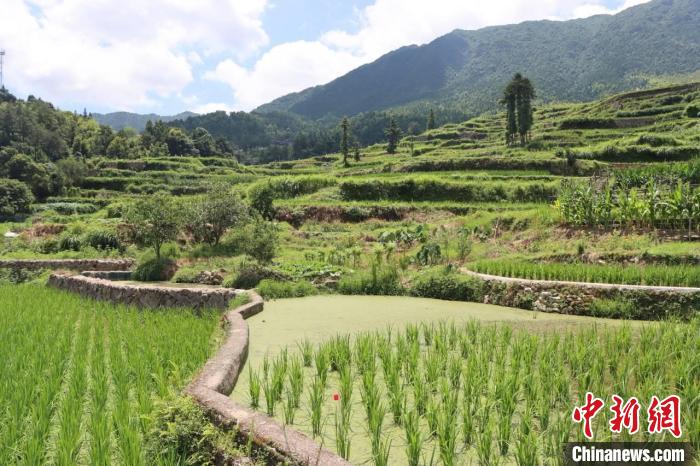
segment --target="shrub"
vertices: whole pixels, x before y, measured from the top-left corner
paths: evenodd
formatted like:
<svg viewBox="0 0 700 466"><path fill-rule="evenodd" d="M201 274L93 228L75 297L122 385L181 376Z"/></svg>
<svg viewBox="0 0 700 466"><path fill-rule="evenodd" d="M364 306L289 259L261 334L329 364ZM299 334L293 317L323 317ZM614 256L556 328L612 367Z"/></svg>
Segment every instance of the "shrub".
<svg viewBox="0 0 700 466"><path fill-rule="evenodd" d="M255 288L263 279L272 279L281 280L285 278L285 275L272 269L255 262L244 262L239 268L238 272L224 282L223 286L230 288L245 289Z"/></svg>
<svg viewBox="0 0 700 466"><path fill-rule="evenodd" d="M265 279L260 282L257 287L258 291L263 298L268 299L276 299L300 297L314 295L318 293L317 289L313 285L308 282L303 281L299 282L289 282L270 279Z"/></svg>
<svg viewBox="0 0 700 466"><path fill-rule="evenodd" d="M82 243L79 237L70 235L62 237L59 241L58 246L58 251L81 251Z"/></svg>
<svg viewBox="0 0 700 466"><path fill-rule="evenodd" d="M83 239L85 244L98 250L112 250L123 251L124 248L119 239L116 233L102 230L88 232Z"/></svg>
<svg viewBox="0 0 700 466"><path fill-rule="evenodd" d="M398 271L395 266L389 265L383 266L373 263L369 271L359 272L353 275L342 278L338 285L338 289L341 294L354 295L401 295L404 291L400 283Z"/></svg>
<svg viewBox="0 0 700 466"><path fill-rule="evenodd" d="M589 311L593 317L597 317L623 319L630 319L635 317L636 313L636 307L633 302L626 300L602 299L594 299L589 305Z"/></svg>
<svg viewBox="0 0 700 466"><path fill-rule="evenodd" d="M164 257L148 259L140 263L132 274L134 280L147 282L162 281L169 281L175 273L177 269L176 262L172 259Z"/></svg>
<svg viewBox="0 0 700 466"><path fill-rule="evenodd" d="M270 262L276 254L278 245L278 230L276 224L259 219L247 227L249 233L245 247L246 253L260 262L265 263Z"/></svg>
<svg viewBox="0 0 700 466"><path fill-rule="evenodd" d="M653 134L643 134L637 139L637 144L645 145L649 145L653 147L668 146L678 146L678 141L672 137Z"/></svg>
<svg viewBox="0 0 700 466"><path fill-rule="evenodd" d="M692 104L694 105L689 105L686 109L686 115L690 118L696 118L700 117L700 106L696 105Z"/></svg>
<svg viewBox="0 0 700 466"><path fill-rule="evenodd" d="M465 301L480 302L483 300L484 290L483 282L475 278L439 270L433 270L420 275L413 283L409 292L412 296L438 299L454 301Z"/></svg>
<svg viewBox="0 0 700 466"><path fill-rule="evenodd" d="M564 130L571 129L610 129L618 127L614 119L596 118L573 118L564 120L560 124L560 129Z"/></svg>
<svg viewBox="0 0 700 466"><path fill-rule="evenodd" d="M12 217L19 214L23 214L31 212L31 205L34 200L34 196L27 185L19 181L11 179L0 179L0 217Z"/></svg>

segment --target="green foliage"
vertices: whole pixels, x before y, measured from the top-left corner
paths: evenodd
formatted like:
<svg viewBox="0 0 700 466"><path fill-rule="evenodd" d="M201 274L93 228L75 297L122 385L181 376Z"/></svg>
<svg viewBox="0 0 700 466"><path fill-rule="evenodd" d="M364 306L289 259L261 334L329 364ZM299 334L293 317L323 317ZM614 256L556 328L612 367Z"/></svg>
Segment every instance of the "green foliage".
<svg viewBox="0 0 700 466"><path fill-rule="evenodd" d="M442 253L440 245L434 242L429 242L422 245L419 251L417 252L415 257L417 262L422 265L434 265L438 263L442 258Z"/></svg>
<svg viewBox="0 0 700 466"><path fill-rule="evenodd" d="M601 187L591 182L586 183L568 182L563 183L556 203L563 220L569 224L579 226L616 225L676 228L688 230L689 234L700 226L700 189L692 189L689 184L679 182L674 186L664 186L651 179L640 189L635 188L627 189L607 183Z"/></svg>
<svg viewBox="0 0 700 466"><path fill-rule="evenodd" d="M373 261L368 271L357 272L352 275L343 277L338 284L338 290L341 294L356 295L400 295L404 293L397 268L391 264L382 265L376 261Z"/></svg>
<svg viewBox="0 0 700 466"><path fill-rule="evenodd" d="M157 403L152 415L153 419L150 430L146 433L145 444L145 457L149 464L159 464L202 465L224 464L237 458L243 456L234 441L234 436L213 425L201 408L190 397L180 396L172 396Z"/></svg>
<svg viewBox="0 0 700 466"><path fill-rule="evenodd" d="M314 295L318 293L317 289L311 284L305 281L296 282L282 281L271 279L264 279L257 285L257 289L261 296L266 299L274 299L293 298Z"/></svg>
<svg viewBox="0 0 700 466"><path fill-rule="evenodd" d="M244 249L246 253L261 263L269 263L275 256L279 247L278 228L276 224L259 219L255 219L254 221L245 227L247 239Z"/></svg>
<svg viewBox="0 0 700 466"><path fill-rule="evenodd" d="M427 271L419 275L413 282L409 291L411 296L457 301L482 302L484 293L483 288L483 283L477 279L441 269L436 269Z"/></svg>
<svg viewBox="0 0 700 466"><path fill-rule="evenodd" d="M245 221L247 217L247 209L238 194L225 184L214 184L206 195L199 197L189 204L187 216L187 228L197 242L205 242L211 245L218 245L221 238L227 230L237 224Z"/></svg>
<svg viewBox="0 0 700 466"><path fill-rule="evenodd" d="M506 106L506 143L509 145L513 144L517 135L520 137L520 143L524 145L528 142L533 124L533 114L532 101L535 97L535 93L534 88L530 80L517 73L509 83L504 91L504 97L502 101Z"/></svg>
<svg viewBox="0 0 700 466"><path fill-rule="evenodd" d="M590 304L588 310L592 316L605 318L626 319L631 319L636 317L636 309L633 302L626 300L594 299Z"/></svg>
<svg viewBox="0 0 700 466"><path fill-rule="evenodd" d="M341 197L346 200L379 200L384 199L408 201L420 200L426 201L493 202L507 200L523 202L540 202L549 200L555 196L558 188L558 183L531 182L503 183L454 182L428 178L404 178L397 181L391 181L379 179L368 179L342 182L340 186Z"/></svg>
<svg viewBox="0 0 700 466"><path fill-rule="evenodd" d="M696 105L689 105L686 109L686 115L690 118L696 118L700 117L700 106Z"/></svg>
<svg viewBox="0 0 700 466"><path fill-rule="evenodd" d="M205 311L195 316L190 309L163 309L158 312L144 312L135 308L94 301L88 301L73 294L47 288L44 284L3 286L0 290L0 355L7 378L0 386L0 404L3 408L3 428L0 437L0 464L6 465L30 462L37 465L47 463L105 465L116 461L128 464L157 464L146 460L147 443L144 439L154 423L154 400L182 390L211 354L211 334L217 326L219 313ZM156 454L175 444L154 445L161 440L170 441L177 437L166 435L193 427L192 435L203 436L205 424L189 424L183 416L157 417L162 424L154 428L163 438L153 438L152 452ZM163 419L177 419L184 422L167 423ZM166 457L163 464L178 464ZM188 444L189 449L199 448L199 444ZM177 407L190 412L177 402Z"/></svg>
<svg viewBox="0 0 700 466"><path fill-rule="evenodd" d="M240 265L236 274L224 281L223 287L242 289L249 289L257 287L260 282L266 279L281 280L286 278L283 274L258 263L250 261L246 261Z"/></svg>
<svg viewBox="0 0 700 466"><path fill-rule="evenodd" d="M12 217L16 215L28 213L31 211L31 207L34 197L27 185L19 181L10 179L0 179L0 217Z"/></svg>
<svg viewBox="0 0 700 466"><path fill-rule="evenodd" d="M395 154L396 152L401 135L401 130L398 126L395 119L393 117L390 119L389 126L385 129L385 134L387 138L387 146L386 150L388 154Z"/></svg>
<svg viewBox="0 0 700 466"><path fill-rule="evenodd" d="M128 207L124 215L124 220L129 228L129 235L131 240L140 245L153 248L157 259L160 259L162 245L169 241L175 240L179 232L182 221L182 212L180 207L170 196L160 194L138 199Z"/></svg>
<svg viewBox="0 0 700 466"><path fill-rule="evenodd" d="M581 130L604 129L609 129L616 128L617 125L614 119L606 118L592 118L581 117L577 118L571 118L560 121L559 128L562 130L581 129Z"/></svg>
<svg viewBox="0 0 700 466"><path fill-rule="evenodd" d="M176 264L173 259L165 257L161 257L159 258L149 258L139 263L135 270L133 271L132 276L133 279L138 281L149 282L168 281L172 278L176 268Z"/></svg>
<svg viewBox="0 0 700 466"><path fill-rule="evenodd" d="M117 234L111 231L99 230L87 232L84 238L84 243L93 248L99 250L109 250L124 251L124 246L120 241Z"/></svg>
<svg viewBox="0 0 700 466"><path fill-rule="evenodd" d="M268 183L256 183L248 190L248 197L250 205L255 211L265 219L272 220L275 215L275 210L273 204L275 197L275 192L272 186Z"/></svg>
<svg viewBox="0 0 700 466"><path fill-rule="evenodd" d="M482 273L510 277L541 280L556 280L599 283L662 286L700 287L700 270L696 267L656 265L648 265L640 266L616 264L600 265L596 264L576 263L571 264L561 263L537 263L505 259L495 261L479 261L469 265L470 269Z"/></svg>
<svg viewBox="0 0 700 466"><path fill-rule="evenodd" d="M58 251L80 251L83 244L80 238L76 236L70 235L66 235L61 237L58 244Z"/></svg>

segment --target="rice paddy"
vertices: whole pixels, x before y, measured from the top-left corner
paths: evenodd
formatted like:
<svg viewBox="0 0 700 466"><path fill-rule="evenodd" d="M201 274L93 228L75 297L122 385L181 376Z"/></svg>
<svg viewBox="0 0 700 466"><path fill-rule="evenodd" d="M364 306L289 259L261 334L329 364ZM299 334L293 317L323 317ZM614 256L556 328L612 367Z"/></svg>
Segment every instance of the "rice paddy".
<svg viewBox="0 0 700 466"><path fill-rule="evenodd" d="M695 287L700 287L700 267L696 267L685 265L668 266L664 265L648 265L640 266L625 264L609 264L605 265L574 263L569 264L547 263L537 263L525 261L503 260L499 261L480 261L469 265L470 269L480 273L518 278L546 280L555 280L634 285Z"/></svg>
<svg viewBox="0 0 700 466"><path fill-rule="evenodd" d="M157 399L183 387L208 357L215 343L218 314L206 312L198 317L187 310L142 311L82 299L72 295L36 285L1 286L0 289L0 377L0 464L106 465L111 464L146 465L144 438L150 427L150 415Z"/></svg>
<svg viewBox="0 0 700 466"><path fill-rule="evenodd" d="M564 464L560 446L567 440L583 440L582 428L571 421L572 407L582 404L587 390L605 399L609 406L612 394L643 400L675 393L682 398L683 439L700 447L700 319L688 324L652 324L644 326L589 326L572 331L533 334L508 324L465 322L413 323L397 328L337 335L317 345L305 338L249 367L246 399L248 404L309 435L354 464L395 465L441 464L446 465L471 464ZM668 434L612 434L607 425L611 413L603 412L594 419L594 440L675 440Z"/></svg>

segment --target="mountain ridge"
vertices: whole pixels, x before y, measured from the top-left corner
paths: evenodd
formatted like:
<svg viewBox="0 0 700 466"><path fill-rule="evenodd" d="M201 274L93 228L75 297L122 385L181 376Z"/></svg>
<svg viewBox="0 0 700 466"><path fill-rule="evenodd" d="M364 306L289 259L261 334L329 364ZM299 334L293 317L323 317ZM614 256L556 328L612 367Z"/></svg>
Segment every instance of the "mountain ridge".
<svg viewBox="0 0 700 466"><path fill-rule="evenodd" d="M504 84L513 73L521 72L532 78L543 100L583 101L598 98L606 94L639 88L649 84L648 76L692 72L700 69L700 40L696 32L700 26L700 0L655 0L612 15L598 15L587 18L564 21L543 20L471 30L457 29L426 44L401 47L328 83L281 97L259 107L255 111L288 111L312 119L347 116L415 105L420 102L459 105L477 113L494 107Z"/></svg>

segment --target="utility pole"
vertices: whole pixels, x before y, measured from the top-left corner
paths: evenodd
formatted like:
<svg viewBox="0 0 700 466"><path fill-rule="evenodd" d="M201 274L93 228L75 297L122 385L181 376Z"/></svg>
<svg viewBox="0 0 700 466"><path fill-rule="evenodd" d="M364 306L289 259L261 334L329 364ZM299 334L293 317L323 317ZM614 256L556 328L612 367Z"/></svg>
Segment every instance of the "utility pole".
<svg viewBox="0 0 700 466"><path fill-rule="evenodd" d="M4 78L3 69L4 61L4 57L6 53L4 49L0 49L0 89L4 89Z"/></svg>

